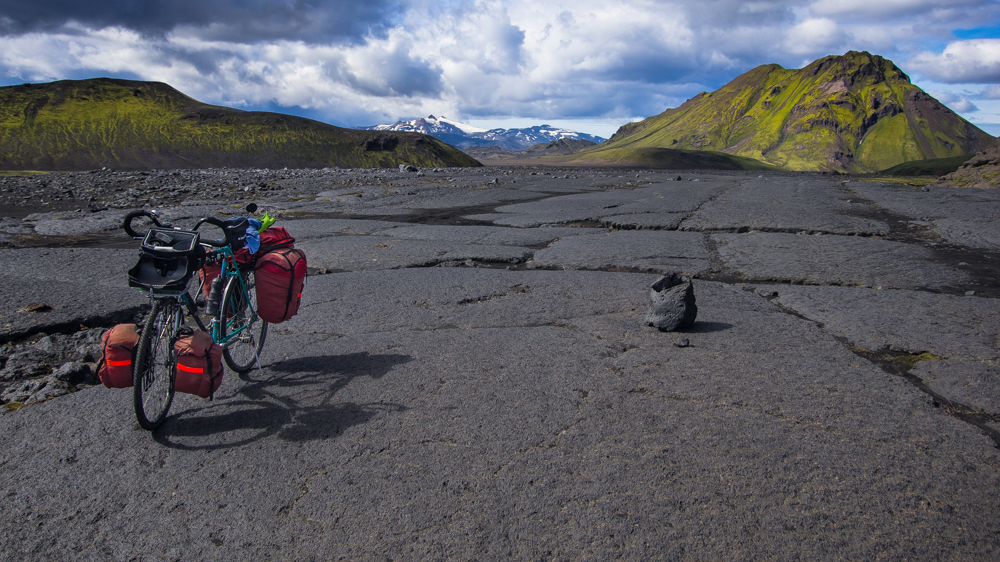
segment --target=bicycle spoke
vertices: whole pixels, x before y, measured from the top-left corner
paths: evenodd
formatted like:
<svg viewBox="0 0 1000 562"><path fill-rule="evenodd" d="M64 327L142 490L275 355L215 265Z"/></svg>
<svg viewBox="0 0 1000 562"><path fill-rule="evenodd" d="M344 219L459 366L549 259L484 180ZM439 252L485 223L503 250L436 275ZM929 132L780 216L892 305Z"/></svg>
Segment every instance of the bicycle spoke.
<svg viewBox="0 0 1000 562"><path fill-rule="evenodd" d="M133 380L134 402L137 420L144 429L152 430L159 426L165 418L173 398L174 388L173 356L171 347L173 330L178 326L183 315L179 307L167 301L156 301L151 310L140 338Z"/></svg>
<svg viewBox="0 0 1000 562"><path fill-rule="evenodd" d="M229 367L238 373L244 373L252 369L259 361L260 348L266 336L267 324L255 314L255 300L256 296L253 284L253 279L249 274L242 278L234 277L227 283L220 312L221 334L220 339L224 340L223 356Z"/></svg>

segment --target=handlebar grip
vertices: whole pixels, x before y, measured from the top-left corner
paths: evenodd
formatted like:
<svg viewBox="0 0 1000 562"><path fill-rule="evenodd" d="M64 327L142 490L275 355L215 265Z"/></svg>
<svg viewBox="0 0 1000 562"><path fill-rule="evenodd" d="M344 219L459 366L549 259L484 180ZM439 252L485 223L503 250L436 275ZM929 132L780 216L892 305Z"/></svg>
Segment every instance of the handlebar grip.
<svg viewBox="0 0 1000 562"><path fill-rule="evenodd" d="M146 216L158 227L164 227L153 213L145 210L130 211L124 218L123 224L123 228L128 235L133 238L140 238L144 237L145 233L141 234L137 233L132 227L133 220L141 216Z"/></svg>
<svg viewBox="0 0 1000 562"><path fill-rule="evenodd" d="M214 217L206 217L199 220L192 229L197 231L203 223L207 223L222 229L224 236L226 231L224 222ZM220 240L201 238L199 242L216 247L223 247L229 243L225 238Z"/></svg>

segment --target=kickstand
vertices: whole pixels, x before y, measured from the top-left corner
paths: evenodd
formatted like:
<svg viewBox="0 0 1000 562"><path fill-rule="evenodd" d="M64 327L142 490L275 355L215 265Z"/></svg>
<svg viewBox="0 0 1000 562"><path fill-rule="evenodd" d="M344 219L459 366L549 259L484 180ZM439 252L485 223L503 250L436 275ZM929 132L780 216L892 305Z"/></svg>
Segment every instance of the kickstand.
<svg viewBox="0 0 1000 562"><path fill-rule="evenodd" d="M261 365L261 363L258 351L258 346L254 346L254 353L258 370L261 376L263 377L263 373Z"/></svg>

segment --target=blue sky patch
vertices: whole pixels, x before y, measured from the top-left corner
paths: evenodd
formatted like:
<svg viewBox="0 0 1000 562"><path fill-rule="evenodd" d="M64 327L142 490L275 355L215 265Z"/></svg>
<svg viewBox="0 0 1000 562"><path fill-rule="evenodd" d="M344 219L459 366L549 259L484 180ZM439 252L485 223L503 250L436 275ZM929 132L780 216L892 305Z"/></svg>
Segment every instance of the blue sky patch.
<svg viewBox="0 0 1000 562"><path fill-rule="evenodd" d="M959 39L966 40L975 39L996 38L1000 38L1000 25L996 25L989 27L985 27L970 29L960 29L954 31L954 36Z"/></svg>

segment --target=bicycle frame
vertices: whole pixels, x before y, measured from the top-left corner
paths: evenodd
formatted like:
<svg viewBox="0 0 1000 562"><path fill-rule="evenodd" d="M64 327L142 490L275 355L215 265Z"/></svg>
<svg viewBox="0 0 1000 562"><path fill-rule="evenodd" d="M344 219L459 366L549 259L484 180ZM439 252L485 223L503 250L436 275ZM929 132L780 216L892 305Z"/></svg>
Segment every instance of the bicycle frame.
<svg viewBox="0 0 1000 562"><path fill-rule="evenodd" d="M182 293L167 295L149 290L150 300L174 301L186 308L188 314L197 324L200 329L211 334L214 342L226 347L245 330L249 329L249 325L243 325L231 332L232 323L227 325L226 335L222 337L222 331L220 327L222 311L225 307L220 305L220 312L212 318L208 327L202 322L197 307L186 290ZM234 255L230 247L226 246L212 250L209 254L217 254L221 256L220 263L221 267L219 278L223 279L223 286L228 278L235 278L239 284L241 294L252 315L256 316L257 312L254 308L239 268L236 264ZM174 332L181 326L176 326Z"/></svg>
<svg viewBox="0 0 1000 562"><path fill-rule="evenodd" d="M148 430L155 430L165 419L174 395L177 372L177 352L174 346L189 316L201 331L209 333L215 346L222 346L222 359L235 372L242 374L256 367L261 370L259 350L267 334L267 323L258 316L251 281L244 279L248 272L238 264L232 245L246 226L248 219L240 219L231 224L211 217L200 219L193 230L206 223L219 227L225 234L225 240L200 241L196 232L182 230L160 221L154 211L141 210L127 213L122 228L134 239L151 238L149 242L144 241L141 260L129 273L129 286L148 289L151 308L140 336L137 355L133 363L133 402L139 426ZM189 291L194 266L202 267L207 264L219 264L220 306L207 328ZM132 221L141 216L147 217L163 232L141 234L132 228ZM179 239L171 236L170 229L183 232ZM171 244L165 251L156 242ZM171 254L177 241L178 254ZM196 257L200 254L208 257L203 261ZM165 260L162 265L156 265L156 259ZM190 269L177 273L182 265Z"/></svg>
<svg viewBox="0 0 1000 562"><path fill-rule="evenodd" d="M240 294L244 296L244 301L250 308L250 312L254 317L258 313L253 307L252 301L248 295L248 290L245 284L239 267L236 263L234 255L229 245L212 251L209 253L221 255L221 267L219 278L224 279L235 277L240 285ZM226 306L220 304L219 313L212 319L210 332L215 342L225 347L241 334L245 330L249 329L249 324L244 324L234 331L230 332L231 324L227 325L227 333L223 338L220 323L229 320L221 318Z"/></svg>

